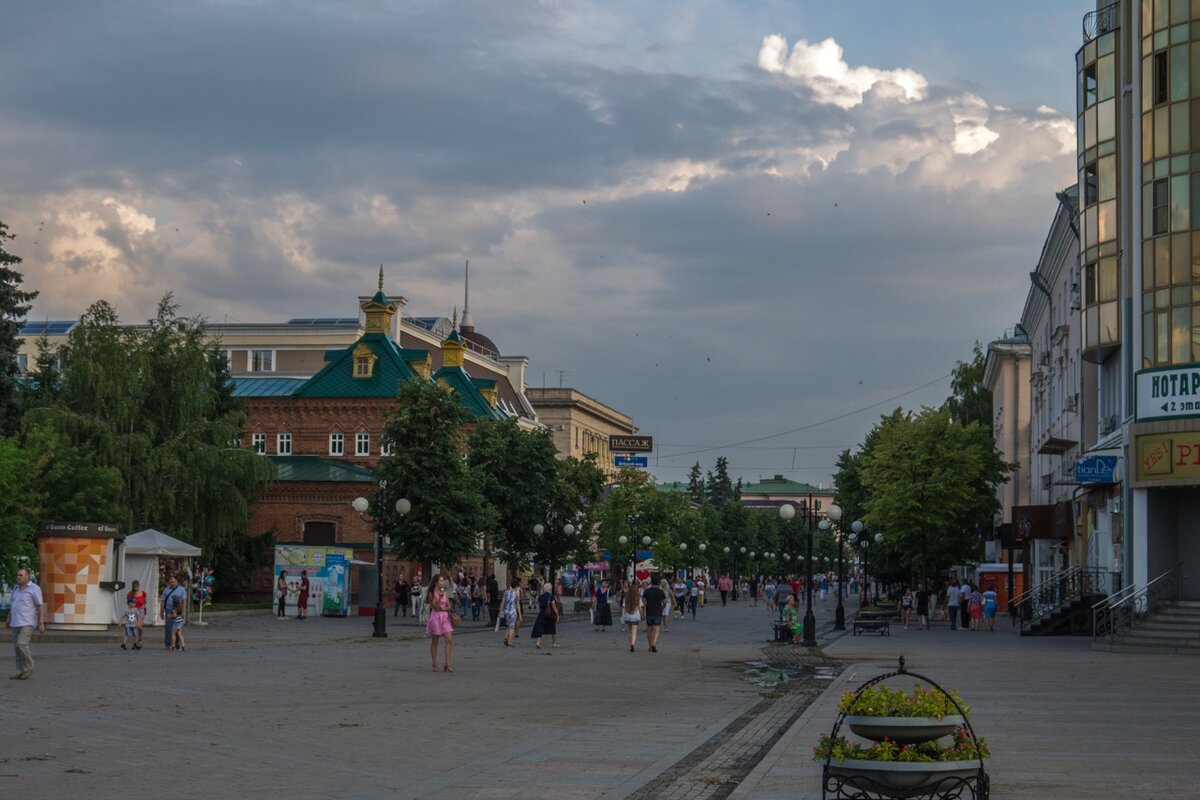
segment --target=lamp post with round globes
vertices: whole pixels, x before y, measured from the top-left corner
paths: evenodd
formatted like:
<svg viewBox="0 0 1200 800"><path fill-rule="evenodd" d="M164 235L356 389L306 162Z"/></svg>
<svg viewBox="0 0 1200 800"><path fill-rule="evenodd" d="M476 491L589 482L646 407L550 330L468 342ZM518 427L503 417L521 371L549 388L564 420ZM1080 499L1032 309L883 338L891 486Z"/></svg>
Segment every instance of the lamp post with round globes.
<svg viewBox="0 0 1200 800"><path fill-rule="evenodd" d="M543 552L549 554L549 571L548 582L554 587L557 579L556 570L558 565L559 551L562 545L559 533L569 539L575 533L576 527L569 522L559 528L558 524L557 515L552 513L547 518L549 529L541 523L536 523L533 527L533 532L536 538L540 540L545 532L550 531L549 539L544 543Z"/></svg>
<svg viewBox="0 0 1200 800"><path fill-rule="evenodd" d="M375 608L373 631L372 636L376 638L386 638L386 612L383 605L383 542L382 530L379 524L381 515L377 512L368 520L367 512L371 503L364 497L358 496L350 504L363 520L370 523L374 529L377 581L377 600ZM400 498L395 501L395 511L402 518L411 511L411 502L406 498ZM381 482L380 491L377 496L377 502L382 503L384 485Z"/></svg>
<svg viewBox="0 0 1200 800"><path fill-rule="evenodd" d="M801 510L806 521L807 547L805 590L805 614L803 620L803 626L802 643L807 646L815 646L817 642L815 636L815 618L812 607L812 585L813 581L812 566L813 535L811 521L815 505L810 499L809 503L803 504ZM796 508L788 502L780 507L779 512L781 519L786 523L790 522L796 515Z"/></svg>

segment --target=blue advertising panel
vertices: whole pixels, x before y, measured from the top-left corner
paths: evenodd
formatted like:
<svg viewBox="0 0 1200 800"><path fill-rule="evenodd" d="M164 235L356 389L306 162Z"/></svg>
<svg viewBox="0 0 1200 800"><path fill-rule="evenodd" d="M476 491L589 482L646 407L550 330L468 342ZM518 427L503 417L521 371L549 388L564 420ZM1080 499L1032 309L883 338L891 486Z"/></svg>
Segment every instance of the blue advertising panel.
<svg viewBox="0 0 1200 800"><path fill-rule="evenodd" d="M637 456L617 455L614 457L615 467L627 467L648 468L648 456Z"/></svg>
<svg viewBox="0 0 1200 800"><path fill-rule="evenodd" d="M1078 460L1075 465L1075 480L1082 484L1110 484L1115 482L1115 474L1119 457L1115 456L1095 455Z"/></svg>

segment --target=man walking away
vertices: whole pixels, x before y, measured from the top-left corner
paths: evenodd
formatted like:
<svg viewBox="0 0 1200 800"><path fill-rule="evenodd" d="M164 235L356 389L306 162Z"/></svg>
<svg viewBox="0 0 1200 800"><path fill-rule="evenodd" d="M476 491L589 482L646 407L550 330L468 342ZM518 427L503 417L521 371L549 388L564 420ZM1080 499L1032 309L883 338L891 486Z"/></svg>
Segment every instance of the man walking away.
<svg viewBox="0 0 1200 800"><path fill-rule="evenodd" d="M15 680L25 680L32 676L34 663L30 650L30 644L34 628L40 633L45 633L45 609L42 593L39 586L32 582L28 569L22 568L17 571L17 584L12 593L12 602L5 626L13 630L13 641L18 673L10 677Z"/></svg>
<svg viewBox="0 0 1200 800"><path fill-rule="evenodd" d="M949 620L950 628L952 631L957 629L957 624L960 612L960 590L956 580L953 580L946 589L947 603L947 615Z"/></svg>
<svg viewBox="0 0 1200 800"><path fill-rule="evenodd" d="M650 652L657 652L657 645L663 620L663 612L667 594L657 585L651 584L642 592L642 600L645 612L645 621L647 629L647 638Z"/></svg>
<svg viewBox="0 0 1200 800"><path fill-rule="evenodd" d="M927 588L923 582L918 584L918 590L916 594L918 622L918 629L929 630L930 598L932 593Z"/></svg>

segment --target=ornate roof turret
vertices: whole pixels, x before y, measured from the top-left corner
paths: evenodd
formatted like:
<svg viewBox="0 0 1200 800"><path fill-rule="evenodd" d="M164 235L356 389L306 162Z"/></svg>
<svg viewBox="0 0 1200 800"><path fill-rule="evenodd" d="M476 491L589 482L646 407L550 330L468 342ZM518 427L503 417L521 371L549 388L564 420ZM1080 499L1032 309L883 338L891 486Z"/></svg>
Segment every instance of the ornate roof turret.
<svg viewBox="0 0 1200 800"><path fill-rule="evenodd" d="M366 319L365 332L379 332L386 333L390 332L392 319L399 307L387 297L383 290L383 266L381 263L379 271L379 280L377 293L361 305Z"/></svg>

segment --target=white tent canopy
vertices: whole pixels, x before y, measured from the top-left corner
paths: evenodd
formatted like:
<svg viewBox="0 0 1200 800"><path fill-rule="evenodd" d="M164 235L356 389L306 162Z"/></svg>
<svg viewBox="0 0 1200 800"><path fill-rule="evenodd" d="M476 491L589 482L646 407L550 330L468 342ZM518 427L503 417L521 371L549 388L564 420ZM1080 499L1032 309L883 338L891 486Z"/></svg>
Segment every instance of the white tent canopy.
<svg viewBox="0 0 1200 800"><path fill-rule="evenodd" d="M157 615L159 595L163 588L159 584L160 573L166 566L161 561L173 562L191 572L190 560L201 555L202 549L154 529L147 529L127 536L124 542L124 578L128 588L133 580L138 580L142 589L147 592L146 626L161 624ZM126 610L125 591L114 593L114 622L118 622Z"/></svg>
<svg viewBox="0 0 1200 800"><path fill-rule="evenodd" d="M126 537L125 542L125 555L150 555L184 557L197 557L202 553L201 549L154 529L147 529Z"/></svg>

